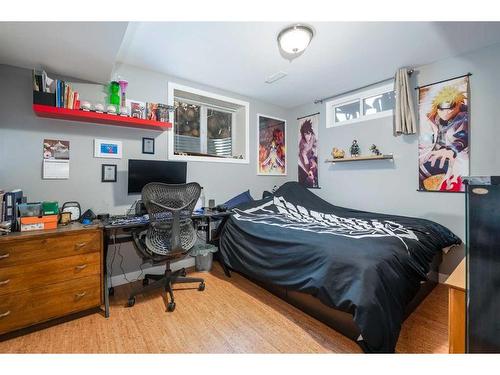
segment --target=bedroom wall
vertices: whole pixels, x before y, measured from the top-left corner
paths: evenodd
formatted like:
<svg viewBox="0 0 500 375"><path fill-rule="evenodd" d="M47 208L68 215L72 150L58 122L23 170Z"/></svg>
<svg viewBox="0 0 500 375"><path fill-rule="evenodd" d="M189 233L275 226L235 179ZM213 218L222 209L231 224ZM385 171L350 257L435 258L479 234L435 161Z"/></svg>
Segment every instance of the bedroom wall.
<svg viewBox="0 0 500 375"><path fill-rule="evenodd" d="M84 210L90 208L96 213L108 212L114 214L122 214L140 195L127 195L127 158L167 160L167 132L162 133L128 128L37 118L32 111L31 70L0 65L0 81L2 85L0 92L0 189L22 188L30 201L55 200L61 202L77 200ZM286 177L276 177L256 176L256 114L260 112L283 118L288 112L282 108L249 98L173 77L119 64L114 71L129 80L128 98L147 101L167 102L167 84L169 80L250 102L250 164L233 164L202 162L188 162L188 181L197 181L204 187L206 199L214 198L219 204L237 194L248 189L255 198L261 197L263 191L286 181ZM70 178L66 180L51 181L41 179L42 153L43 138L70 140ZM123 141L123 156L122 160L110 159L97 159L93 157L93 142L94 138L114 139ZM138 271L140 262L131 244L123 244L120 251L124 258L122 266L125 272ZM82 99L101 100L105 95L99 87L93 84L78 83ZM101 167L103 163L118 164L118 183L101 183ZM155 155L142 155L142 137L155 137ZM117 256L113 265L113 275L122 274L120 266L121 257Z"/></svg>
<svg viewBox="0 0 500 375"><path fill-rule="evenodd" d="M321 189L312 191L334 204L364 210L420 217L433 220L446 226L465 241L464 194L425 193L415 191L418 187L418 170L417 166L418 136L405 136L393 137L392 132L392 118L379 119L335 128L325 128L325 105L309 103L293 109L289 129L290 178L297 179L297 154L298 126L296 118L320 111L319 140L319 179ZM500 128L496 111L500 102L500 71L498 67L500 63L500 45L495 45L452 58L418 67L412 79L416 85L422 85L471 72L471 140L470 175L500 175L500 152L498 146L500 135ZM341 147L348 152L352 139L357 139L363 153L368 153L371 144L375 143L383 153L394 153L394 162L386 161L327 164L323 161L328 158L333 147ZM464 256L464 249L457 249L445 256L440 272L448 275Z"/></svg>

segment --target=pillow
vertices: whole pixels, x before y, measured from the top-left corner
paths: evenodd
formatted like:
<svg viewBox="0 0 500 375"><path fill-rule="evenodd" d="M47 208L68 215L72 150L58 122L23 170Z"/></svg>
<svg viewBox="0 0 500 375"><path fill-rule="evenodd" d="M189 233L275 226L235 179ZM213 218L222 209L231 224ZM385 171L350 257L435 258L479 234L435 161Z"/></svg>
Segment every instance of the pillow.
<svg viewBox="0 0 500 375"><path fill-rule="evenodd" d="M226 202L225 203L225 204L229 210L235 207L240 204L249 202L254 201L254 200L250 194L249 190L246 191L232 198Z"/></svg>

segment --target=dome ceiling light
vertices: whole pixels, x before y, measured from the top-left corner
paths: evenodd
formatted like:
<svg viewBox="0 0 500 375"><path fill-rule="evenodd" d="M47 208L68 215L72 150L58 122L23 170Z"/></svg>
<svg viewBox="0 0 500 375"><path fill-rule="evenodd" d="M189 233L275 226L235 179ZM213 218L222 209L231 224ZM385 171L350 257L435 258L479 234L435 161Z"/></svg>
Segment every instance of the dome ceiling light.
<svg viewBox="0 0 500 375"><path fill-rule="evenodd" d="M299 56L303 53L310 43L314 35L314 31L311 27L301 24L296 24L287 27L282 30L278 35L277 39L280 50L285 58L289 59L290 61Z"/></svg>

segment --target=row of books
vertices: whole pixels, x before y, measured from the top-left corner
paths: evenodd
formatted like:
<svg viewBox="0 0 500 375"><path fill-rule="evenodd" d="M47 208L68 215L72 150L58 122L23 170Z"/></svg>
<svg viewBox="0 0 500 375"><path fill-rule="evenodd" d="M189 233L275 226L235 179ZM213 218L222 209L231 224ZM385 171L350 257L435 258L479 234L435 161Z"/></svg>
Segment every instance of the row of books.
<svg viewBox="0 0 500 375"><path fill-rule="evenodd" d="M80 109L80 101L78 92L74 91L71 85L64 81L50 78L44 70L39 71L34 69L32 72L33 86L33 91L47 93L55 95L55 106L60 108L75 109Z"/></svg>
<svg viewBox="0 0 500 375"><path fill-rule="evenodd" d="M56 96L56 107L62 108L73 109L80 109L80 101L78 92L74 91L71 85L63 81L56 80L55 92Z"/></svg>

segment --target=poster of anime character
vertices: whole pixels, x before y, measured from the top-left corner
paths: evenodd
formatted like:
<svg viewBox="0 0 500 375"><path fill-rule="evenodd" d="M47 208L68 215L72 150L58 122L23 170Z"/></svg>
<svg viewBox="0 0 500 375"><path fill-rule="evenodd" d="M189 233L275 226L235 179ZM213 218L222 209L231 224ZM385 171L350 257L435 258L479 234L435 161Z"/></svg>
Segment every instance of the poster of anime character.
<svg viewBox="0 0 500 375"><path fill-rule="evenodd" d="M298 119L299 123L298 146L298 182L309 188L319 188L318 173L318 134L319 114L305 117Z"/></svg>
<svg viewBox="0 0 500 375"><path fill-rule="evenodd" d="M419 191L462 192L465 190L462 178L469 175L469 75L419 88Z"/></svg>
<svg viewBox="0 0 500 375"><path fill-rule="evenodd" d="M278 175L283 176L287 174L286 159L286 121L281 119L269 117L269 116L257 114L258 122L258 175Z"/></svg>

